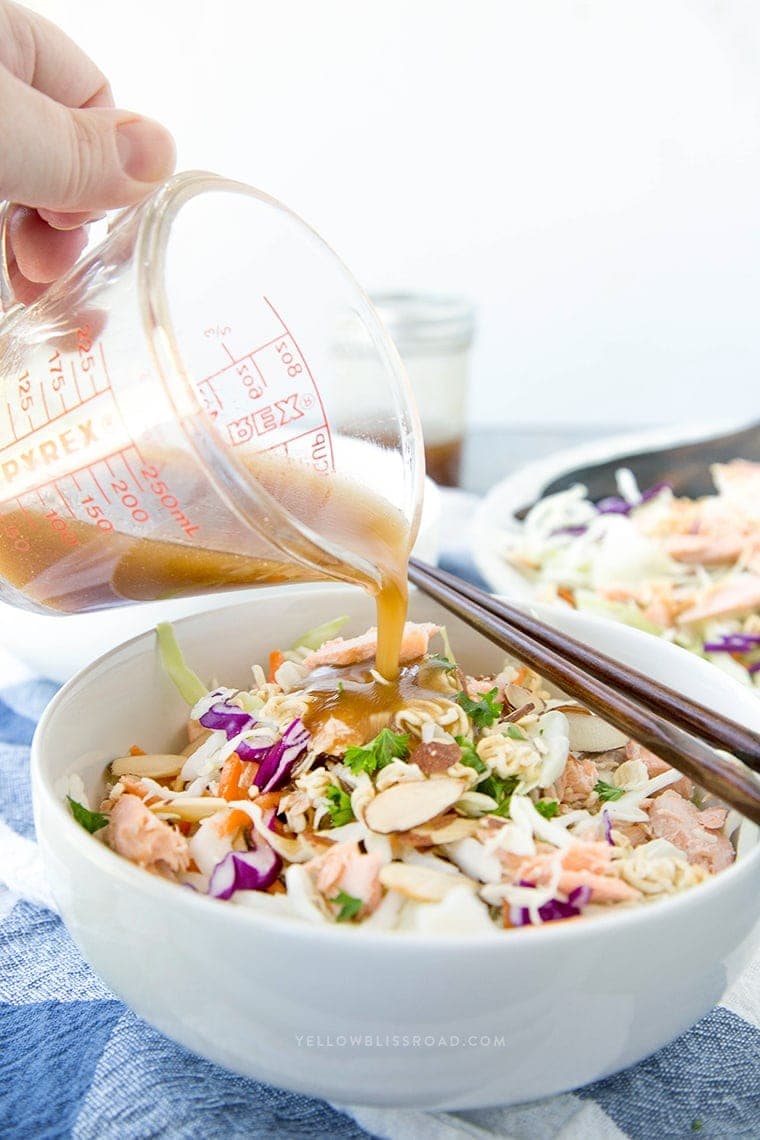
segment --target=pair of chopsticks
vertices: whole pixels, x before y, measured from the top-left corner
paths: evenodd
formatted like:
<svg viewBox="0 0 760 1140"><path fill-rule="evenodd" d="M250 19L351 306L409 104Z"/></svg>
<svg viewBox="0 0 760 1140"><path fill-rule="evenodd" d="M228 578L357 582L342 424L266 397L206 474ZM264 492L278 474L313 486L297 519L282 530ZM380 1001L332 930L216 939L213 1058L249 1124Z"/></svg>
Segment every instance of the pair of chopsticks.
<svg viewBox="0 0 760 1140"><path fill-rule="evenodd" d="M498 644L568 694L751 820L760 824L760 781L752 772L760 772L760 741L755 733L557 630L520 609L448 573L411 558L408 577L418 587L493 642ZM712 746L724 749L746 765L718 754Z"/></svg>

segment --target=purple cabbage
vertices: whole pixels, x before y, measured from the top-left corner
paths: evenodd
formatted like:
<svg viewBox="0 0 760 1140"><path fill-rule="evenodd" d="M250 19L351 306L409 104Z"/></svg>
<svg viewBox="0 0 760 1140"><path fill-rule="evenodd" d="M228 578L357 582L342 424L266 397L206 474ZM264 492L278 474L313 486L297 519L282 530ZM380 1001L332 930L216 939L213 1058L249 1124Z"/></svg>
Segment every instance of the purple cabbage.
<svg viewBox="0 0 760 1140"><path fill-rule="evenodd" d="M748 671L750 674L754 674L760 670L760 660L753 663L748 666Z"/></svg>
<svg viewBox="0 0 760 1140"><path fill-rule="evenodd" d="M585 534L589 528L585 525L578 525L576 526L568 526L557 528L551 531L551 536L564 534L572 536L579 536Z"/></svg>
<svg viewBox="0 0 760 1140"><path fill-rule="evenodd" d="M259 762L259 768L253 781L262 793L277 790L287 782L297 762L307 747L310 739L310 734L299 717L288 726L282 735L281 739L270 745L259 747L255 747L243 742L238 745L237 752L241 760L248 762Z"/></svg>
<svg viewBox="0 0 760 1140"><path fill-rule="evenodd" d="M601 514L612 514L629 515L636 505L628 502L620 496L611 496L600 500L595 505L597 512ZM642 492L640 502L642 504L650 501L666 489L672 489L672 484L666 481L660 481Z"/></svg>
<svg viewBox="0 0 760 1140"><path fill-rule="evenodd" d="M199 718L199 723L205 728L224 731L228 742L255 723L253 716L244 710L225 701L217 701Z"/></svg>
<svg viewBox="0 0 760 1140"><path fill-rule="evenodd" d="M645 503L656 497L658 495L664 490L672 490L672 484L667 481L661 481L656 483L649 488L643 491L641 497L641 502Z"/></svg>
<svg viewBox="0 0 760 1140"><path fill-rule="evenodd" d="M590 902L591 890L586 886L579 886L569 893L566 902L556 899L551 899L538 908L538 913L542 922L556 921L579 916L582 912L582 908ZM532 924L528 907L510 906L509 919L512 926L518 927ZM520 881L519 886L534 888L536 884L526 881Z"/></svg>
<svg viewBox="0 0 760 1140"><path fill-rule="evenodd" d="M632 505L620 497L616 496L612 496L603 499L595 504L597 512L601 514L613 514L628 515L632 509Z"/></svg>
<svg viewBox="0 0 760 1140"><path fill-rule="evenodd" d="M276 880L282 867L282 859L266 842L259 841L254 849L245 852L231 851L214 867L210 878L208 892L210 896L224 900L229 899L237 890L265 890Z"/></svg>
<svg viewBox="0 0 760 1140"><path fill-rule="evenodd" d="M607 843L614 846L614 841L612 837L612 820L609 812L605 807L602 811L605 838Z"/></svg>
<svg viewBox="0 0 760 1140"><path fill-rule="evenodd" d="M718 640L704 643L704 650L710 652L747 653L760 645L760 635L740 633L729 633L721 636Z"/></svg>

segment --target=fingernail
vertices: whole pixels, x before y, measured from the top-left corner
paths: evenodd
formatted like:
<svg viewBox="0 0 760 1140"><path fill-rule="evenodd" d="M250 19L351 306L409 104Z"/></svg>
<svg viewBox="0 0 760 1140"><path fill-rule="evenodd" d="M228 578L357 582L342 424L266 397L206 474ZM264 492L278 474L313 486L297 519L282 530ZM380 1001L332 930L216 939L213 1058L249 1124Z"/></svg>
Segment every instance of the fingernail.
<svg viewBox="0 0 760 1140"><path fill-rule="evenodd" d="M124 172L131 178L137 181L150 183L160 181L173 172L175 158L175 150L173 141L167 130L159 124L149 119L136 119L118 125L116 135L118 154Z"/></svg>

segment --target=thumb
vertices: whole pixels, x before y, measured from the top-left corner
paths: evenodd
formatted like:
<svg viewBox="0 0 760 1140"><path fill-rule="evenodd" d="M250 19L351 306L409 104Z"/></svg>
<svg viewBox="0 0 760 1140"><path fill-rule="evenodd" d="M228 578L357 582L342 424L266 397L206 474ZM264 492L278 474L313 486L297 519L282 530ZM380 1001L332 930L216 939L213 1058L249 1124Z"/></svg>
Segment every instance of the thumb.
<svg viewBox="0 0 760 1140"><path fill-rule="evenodd" d="M174 170L175 150L171 135L160 124L126 111L106 108L69 109L24 83L5 69L0 70L0 197L28 206L60 211L99 211L130 205L140 200Z"/></svg>

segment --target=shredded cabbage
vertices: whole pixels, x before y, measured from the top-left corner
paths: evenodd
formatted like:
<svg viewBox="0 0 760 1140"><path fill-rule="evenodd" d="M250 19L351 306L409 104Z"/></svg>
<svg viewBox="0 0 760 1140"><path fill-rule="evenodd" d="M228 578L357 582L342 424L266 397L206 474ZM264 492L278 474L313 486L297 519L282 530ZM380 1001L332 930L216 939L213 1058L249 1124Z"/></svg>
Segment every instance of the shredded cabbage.
<svg viewBox="0 0 760 1140"><path fill-rule="evenodd" d="M292 652L300 649L317 650L327 641L335 637L349 619L347 614L312 628L300 635L290 648Z"/></svg>
<svg viewBox="0 0 760 1140"><path fill-rule="evenodd" d="M208 690L197 675L187 665L170 623L159 623L156 627L156 632L159 655L162 666L187 704L191 707L208 694Z"/></svg>

